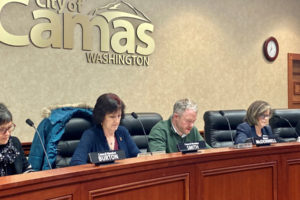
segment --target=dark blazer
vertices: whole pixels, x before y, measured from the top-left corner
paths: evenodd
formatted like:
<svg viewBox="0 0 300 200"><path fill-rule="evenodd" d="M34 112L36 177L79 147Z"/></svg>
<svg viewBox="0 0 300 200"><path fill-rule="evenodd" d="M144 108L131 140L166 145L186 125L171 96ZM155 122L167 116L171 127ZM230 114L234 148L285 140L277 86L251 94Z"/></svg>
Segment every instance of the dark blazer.
<svg viewBox="0 0 300 200"><path fill-rule="evenodd" d="M26 157L25 156L21 143L17 137L11 136L12 138L12 142L13 144L17 149L20 153L19 157L18 155L17 157L14 163L14 164L16 171L17 174L20 174L28 170L29 170L30 166L29 162L28 162Z"/></svg>
<svg viewBox="0 0 300 200"><path fill-rule="evenodd" d="M88 157L88 153L93 152L103 152L110 151L106 138L103 131L102 127L98 125L96 125L91 128L85 131L82 136L80 141L72 157L72 159L70 165L79 165L88 163L89 159ZM140 154L140 152L134 141L132 140L130 135L128 131L125 127L121 126L120 125L116 131L115 130L115 135L120 150L124 150L126 158L135 157L136 157L139 152Z"/></svg>
<svg viewBox="0 0 300 200"><path fill-rule="evenodd" d="M255 126L251 126L246 122L239 124L236 129L235 144L241 143L245 143L246 142L248 138L259 138L256 133ZM266 126L261 129L263 135L273 136L273 134L270 126Z"/></svg>
<svg viewBox="0 0 300 200"><path fill-rule="evenodd" d="M20 174L28 170L29 170L30 165L27 160L25 156L24 151L23 151L21 143L17 137L11 136L10 136L12 143L12 144L17 150L20 153L16 158L13 164L7 166L6 171L7 171L7 175Z"/></svg>

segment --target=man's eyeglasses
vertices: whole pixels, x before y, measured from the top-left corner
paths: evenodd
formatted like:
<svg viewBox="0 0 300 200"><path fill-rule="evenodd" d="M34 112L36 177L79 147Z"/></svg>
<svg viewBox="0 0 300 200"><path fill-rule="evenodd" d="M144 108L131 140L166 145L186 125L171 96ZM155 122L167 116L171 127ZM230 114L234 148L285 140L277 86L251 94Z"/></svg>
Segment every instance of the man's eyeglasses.
<svg viewBox="0 0 300 200"><path fill-rule="evenodd" d="M10 133L12 133L15 129L16 125L14 124L13 124L7 128L0 128L0 134L4 134L8 131Z"/></svg>

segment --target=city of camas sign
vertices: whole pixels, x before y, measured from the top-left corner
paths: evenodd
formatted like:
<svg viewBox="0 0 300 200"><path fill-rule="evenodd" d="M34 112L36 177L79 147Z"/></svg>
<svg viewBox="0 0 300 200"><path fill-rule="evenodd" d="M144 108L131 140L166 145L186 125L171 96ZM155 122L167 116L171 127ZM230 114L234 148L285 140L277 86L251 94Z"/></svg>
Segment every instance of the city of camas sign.
<svg viewBox="0 0 300 200"><path fill-rule="evenodd" d="M76 25L80 25L82 32L82 49L85 53L86 61L90 63L128 65L149 66L149 56L154 52L155 46L154 40L151 36L154 30L154 27L150 20L140 11L130 4L123 1L119 1L100 7L93 9L86 14L82 14L82 9L84 5L83 0L34 0L35 4L40 8L32 12L33 20L45 19L49 22L44 22L38 23L31 27L29 33L22 35L17 35L6 30L3 26L0 20L0 42L11 46L20 47L27 46L31 44L37 47L42 48L52 47L58 49L73 49L74 43L74 30ZM16 3L26 6L29 6L29 0L0 0L0 15L6 5ZM99 38L100 44L93 44L94 35L92 31L99 30ZM17 25L19 21L15 21L14 24ZM46 37L44 33L50 33ZM84 0L86 4L89 0ZM100 47L97 50L95 46Z"/></svg>

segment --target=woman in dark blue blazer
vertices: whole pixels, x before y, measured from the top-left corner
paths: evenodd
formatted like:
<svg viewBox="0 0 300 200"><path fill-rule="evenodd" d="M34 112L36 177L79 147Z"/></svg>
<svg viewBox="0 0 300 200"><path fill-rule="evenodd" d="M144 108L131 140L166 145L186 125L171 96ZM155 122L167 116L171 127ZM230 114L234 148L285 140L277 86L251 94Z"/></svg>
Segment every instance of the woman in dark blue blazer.
<svg viewBox="0 0 300 200"><path fill-rule="evenodd" d="M101 95L98 99L95 106L93 111L93 115L95 126L85 131L82 136L80 142L73 155L70 165L79 165L88 163L89 159L88 157L88 153L93 152L105 152L113 150L124 150L126 158L135 157L140 152L134 141L132 140L130 135L128 131L125 127L119 126L121 118L123 118L125 106L122 100L115 94L109 93Z"/></svg>
<svg viewBox="0 0 300 200"><path fill-rule="evenodd" d="M253 139L254 138L261 138L264 136L262 135L272 136L273 134L270 126L269 125L269 120L271 116L271 107L267 102L258 100L252 103L249 107L246 114L245 118L244 123L238 125L236 130L235 143L236 144L241 143L245 143L249 138Z"/></svg>

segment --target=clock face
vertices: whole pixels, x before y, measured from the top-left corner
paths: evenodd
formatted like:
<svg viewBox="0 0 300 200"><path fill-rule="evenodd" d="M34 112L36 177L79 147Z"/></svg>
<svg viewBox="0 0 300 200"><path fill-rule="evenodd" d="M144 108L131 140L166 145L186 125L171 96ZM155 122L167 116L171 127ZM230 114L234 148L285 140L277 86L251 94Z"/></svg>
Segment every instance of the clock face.
<svg viewBox="0 0 300 200"><path fill-rule="evenodd" d="M264 43L263 48L263 52L265 56L266 59L270 61L274 61L277 57L279 52L279 46L277 41L276 38L272 37L268 38Z"/></svg>
<svg viewBox="0 0 300 200"><path fill-rule="evenodd" d="M276 55L277 51L277 47L274 41L272 40L268 43L267 48L268 55L272 58L274 58Z"/></svg>

